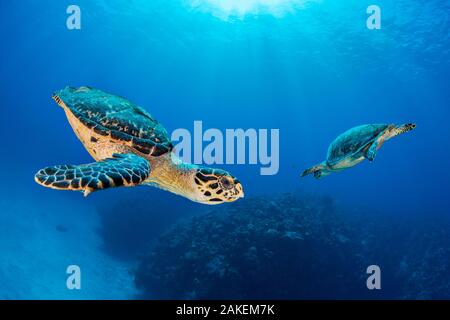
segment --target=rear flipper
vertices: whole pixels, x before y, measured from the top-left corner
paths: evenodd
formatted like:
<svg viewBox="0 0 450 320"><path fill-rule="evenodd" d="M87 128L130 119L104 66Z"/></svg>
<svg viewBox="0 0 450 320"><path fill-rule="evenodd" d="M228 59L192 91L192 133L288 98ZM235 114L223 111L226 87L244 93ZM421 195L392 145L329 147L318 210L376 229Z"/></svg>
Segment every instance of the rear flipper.
<svg viewBox="0 0 450 320"><path fill-rule="evenodd" d="M49 167L40 170L35 176L35 181L43 186L55 189L82 191L85 196L94 191L121 186L129 187L138 185L147 179L150 173L150 163L145 159L133 154L114 154L112 158L106 159L102 161L89 164L79 165L61 165Z"/></svg>
<svg viewBox="0 0 450 320"><path fill-rule="evenodd" d="M302 172L301 177L304 177L310 174L314 174L314 177L318 179L331 173L328 170L326 165L323 163L317 165L307 169Z"/></svg>

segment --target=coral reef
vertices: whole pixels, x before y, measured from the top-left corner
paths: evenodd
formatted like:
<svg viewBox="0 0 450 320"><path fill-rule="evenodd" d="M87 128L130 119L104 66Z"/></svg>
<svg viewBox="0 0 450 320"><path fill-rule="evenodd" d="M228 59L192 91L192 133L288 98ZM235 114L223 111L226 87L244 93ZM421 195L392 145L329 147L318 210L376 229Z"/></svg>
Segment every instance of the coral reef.
<svg viewBox="0 0 450 320"><path fill-rule="evenodd" d="M448 223L423 221L415 221L416 230L410 233L403 243L403 253L398 260L397 277L402 280L402 290L399 297L409 299L450 299L450 229Z"/></svg>
<svg viewBox="0 0 450 320"><path fill-rule="evenodd" d="M342 222L335 210L331 199L327 197L300 197L287 194L269 198L265 197L249 199L232 206L219 208L205 215L192 218L189 222L177 225L162 237L152 253L142 261L136 275L136 285L151 297L166 298L186 298L190 299L215 298L322 298L345 297L347 291L354 292L360 282L358 277L361 267L358 263L357 248L359 242L347 224Z"/></svg>
<svg viewBox="0 0 450 320"><path fill-rule="evenodd" d="M207 214L193 217L187 221L176 225L163 235L150 253L143 257L135 274L135 282L145 298L198 299L218 299L222 298L243 299L302 299L325 298L340 299L344 298L365 299L425 299L450 297L450 277L448 267L450 263L449 235L447 219L439 219L435 222L420 218L398 217L361 210L337 208L329 197L284 194L275 196L246 199L234 205L215 208ZM367 290L366 285L366 267L372 264L380 265L382 272L382 290Z"/></svg>

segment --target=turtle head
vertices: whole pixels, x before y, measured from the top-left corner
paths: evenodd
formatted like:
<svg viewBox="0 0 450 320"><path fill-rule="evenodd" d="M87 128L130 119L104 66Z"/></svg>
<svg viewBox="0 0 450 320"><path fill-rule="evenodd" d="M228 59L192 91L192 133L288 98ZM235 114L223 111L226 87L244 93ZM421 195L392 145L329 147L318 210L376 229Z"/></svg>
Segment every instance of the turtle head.
<svg viewBox="0 0 450 320"><path fill-rule="evenodd" d="M407 123L409 124L397 125L390 125L388 130L387 131L387 140L396 136L413 130L416 128L416 124L412 123Z"/></svg>
<svg viewBox="0 0 450 320"><path fill-rule="evenodd" d="M223 170L217 169L205 168L201 167L196 170L193 179L196 196L197 201L206 204L219 204L225 202L232 202L244 197L243 188L241 184L237 179L227 172Z"/></svg>

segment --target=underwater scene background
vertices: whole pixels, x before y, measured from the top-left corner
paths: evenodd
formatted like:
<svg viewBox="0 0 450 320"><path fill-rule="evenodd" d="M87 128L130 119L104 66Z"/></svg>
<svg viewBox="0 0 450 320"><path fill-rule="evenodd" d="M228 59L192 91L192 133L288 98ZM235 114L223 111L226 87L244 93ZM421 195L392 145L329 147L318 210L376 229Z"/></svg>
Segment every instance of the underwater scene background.
<svg viewBox="0 0 450 320"><path fill-rule="evenodd" d="M82 0L66 1L0 0L0 77L2 136L0 219L0 299L160 299L233 298L312 299L316 298L421 299L450 299L449 158L450 2L445 0L415 1L358 0L330 1L135 0L131 1ZM145 108L171 132L178 128L192 129L194 120L202 120L204 128L275 128L280 130L279 173L269 176L260 175L259 165L213 165L233 172L243 184L246 197L233 203L207 207L155 188L145 187L109 189L84 198L80 193L49 190L34 183L33 175L47 165L88 163L92 161L70 127L62 110L50 99L53 92L68 86L88 85L125 97ZM304 169L324 160L329 143L340 133L362 123L416 123L418 129L386 143L373 163L364 162L354 168L319 180L299 177ZM366 8L374 3L382 9L381 30L368 30ZM66 267L77 264L81 270L81 290L66 289ZM367 266L378 265L381 271L382 290L367 290ZM81 30L67 30L67 6L74 4L81 8Z"/></svg>

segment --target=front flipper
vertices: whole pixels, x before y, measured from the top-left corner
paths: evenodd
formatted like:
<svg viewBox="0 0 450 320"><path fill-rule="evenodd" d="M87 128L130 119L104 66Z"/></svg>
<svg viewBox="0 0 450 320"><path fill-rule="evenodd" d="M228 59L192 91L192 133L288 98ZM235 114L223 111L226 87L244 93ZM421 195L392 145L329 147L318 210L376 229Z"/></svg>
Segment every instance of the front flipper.
<svg viewBox="0 0 450 320"><path fill-rule="evenodd" d="M150 173L150 163L145 159L133 154L114 154L112 158L89 164L79 165L61 165L49 167L40 170L35 176L35 181L43 186L55 189L83 191L85 196L90 193L98 190L122 186L129 187L138 185L147 179Z"/></svg>
<svg viewBox="0 0 450 320"><path fill-rule="evenodd" d="M367 159L372 162L375 158L377 154L378 148L378 142L376 141L371 144L366 153L366 159Z"/></svg>

